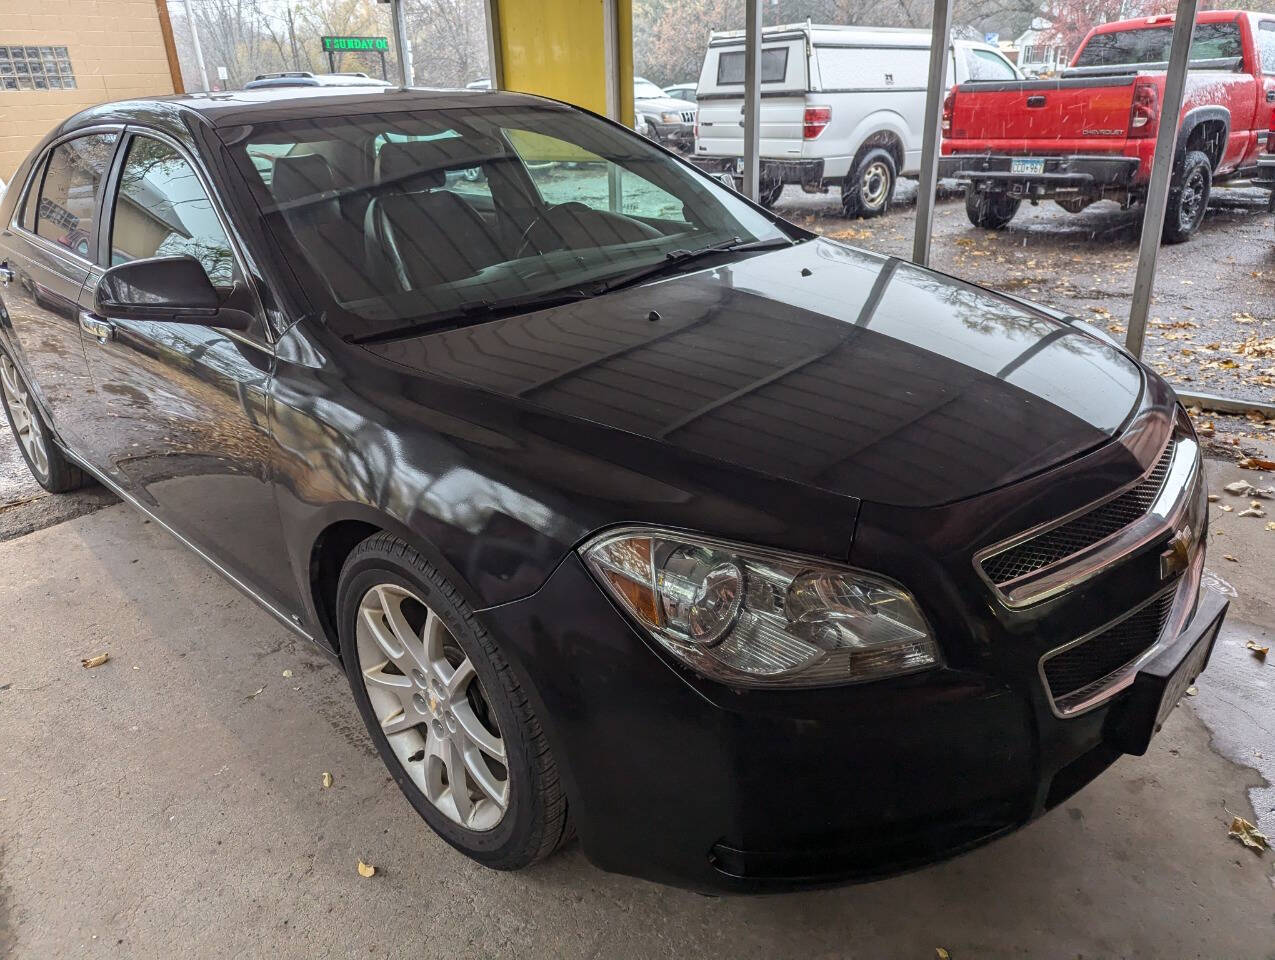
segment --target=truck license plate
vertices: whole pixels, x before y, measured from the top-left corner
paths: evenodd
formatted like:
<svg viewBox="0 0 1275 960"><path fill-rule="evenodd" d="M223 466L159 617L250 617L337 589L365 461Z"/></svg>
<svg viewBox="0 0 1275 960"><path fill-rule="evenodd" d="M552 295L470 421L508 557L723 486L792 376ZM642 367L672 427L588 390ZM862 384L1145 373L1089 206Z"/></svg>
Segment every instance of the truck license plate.
<svg viewBox="0 0 1275 960"><path fill-rule="evenodd" d="M1044 173L1045 167L1045 158L1016 158L1011 160L1011 173L1028 174L1040 174Z"/></svg>
<svg viewBox="0 0 1275 960"><path fill-rule="evenodd" d="M741 158L736 158L735 165L735 172L742 175L744 171L744 158L740 157Z"/></svg>

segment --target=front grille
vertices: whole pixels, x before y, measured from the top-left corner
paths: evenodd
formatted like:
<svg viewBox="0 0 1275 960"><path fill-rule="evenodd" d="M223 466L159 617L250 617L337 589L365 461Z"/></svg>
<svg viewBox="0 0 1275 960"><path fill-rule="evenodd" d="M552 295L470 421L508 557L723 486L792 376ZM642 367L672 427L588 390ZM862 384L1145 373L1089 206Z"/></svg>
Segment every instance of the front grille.
<svg viewBox="0 0 1275 960"><path fill-rule="evenodd" d="M1172 609L1176 589L1169 589L1152 601L1100 633L1043 661L1042 669L1052 697L1056 701L1101 681L1136 659L1158 641Z"/></svg>
<svg viewBox="0 0 1275 960"><path fill-rule="evenodd" d="M695 119L695 111L691 110L681 111L681 118L683 123L693 123Z"/></svg>
<svg viewBox="0 0 1275 960"><path fill-rule="evenodd" d="M1170 441L1153 468L1138 484L1116 497L1049 530L980 561L984 573L995 585L1000 586L1062 560L1115 534L1147 513L1162 488L1173 456L1175 441Z"/></svg>

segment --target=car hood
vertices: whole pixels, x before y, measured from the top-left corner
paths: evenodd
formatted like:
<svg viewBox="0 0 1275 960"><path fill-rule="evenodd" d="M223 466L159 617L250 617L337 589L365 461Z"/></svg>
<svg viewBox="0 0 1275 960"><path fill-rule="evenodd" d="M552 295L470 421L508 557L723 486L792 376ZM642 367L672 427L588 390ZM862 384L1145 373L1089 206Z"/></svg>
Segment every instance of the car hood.
<svg viewBox="0 0 1275 960"><path fill-rule="evenodd" d="M681 112L696 109L696 104L685 100L670 97L654 98L640 98L635 98L635 103L641 110L661 112Z"/></svg>
<svg viewBox="0 0 1275 960"><path fill-rule="evenodd" d="M611 427L751 470L869 501L909 506L928 506L957 500L1008 484L1088 451L1117 433L1138 403L1143 384L1140 367L1119 349L1060 319L942 274L821 239L543 311L372 346L366 349L426 374L465 382L515 403Z"/></svg>

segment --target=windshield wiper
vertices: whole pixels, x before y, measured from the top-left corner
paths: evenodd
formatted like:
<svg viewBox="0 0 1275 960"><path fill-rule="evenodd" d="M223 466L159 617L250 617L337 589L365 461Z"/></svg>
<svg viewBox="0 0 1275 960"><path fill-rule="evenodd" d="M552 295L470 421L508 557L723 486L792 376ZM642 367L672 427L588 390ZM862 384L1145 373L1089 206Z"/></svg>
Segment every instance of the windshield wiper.
<svg viewBox="0 0 1275 960"><path fill-rule="evenodd" d="M676 249L667 253L662 261L619 276L602 284L595 292L601 294L624 288L683 266L689 262L720 253L773 249L791 246L796 242L788 238L773 238L765 240L743 241L737 237L728 242L695 249Z"/></svg>
<svg viewBox="0 0 1275 960"><path fill-rule="evenodd" d="M492 300L485 299L465 302L453 309L431 317L423 322L408 324L373 333L345 338L347 342L360 345L380 343L423 333L460 326L467 322L485 321L545 309L588 298L595 294L580 288L567 288L539 295L510 297Z"/></svg>

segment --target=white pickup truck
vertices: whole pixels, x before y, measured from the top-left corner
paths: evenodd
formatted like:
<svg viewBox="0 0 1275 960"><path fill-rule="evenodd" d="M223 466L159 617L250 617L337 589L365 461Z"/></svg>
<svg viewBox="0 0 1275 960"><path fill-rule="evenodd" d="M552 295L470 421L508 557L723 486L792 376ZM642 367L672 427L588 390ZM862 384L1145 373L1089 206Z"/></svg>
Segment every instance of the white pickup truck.
<svg viewBox="0 0 1275 960"><path fill-rule="evenodd" d="M785 183L799 184L806 192L818 193L839 187L846 216L877 216L887 211L898 175L913 175L919 170L930 39L927 30L814 25L806 23L765 28L761 37L761 201L768 206L777 199ZM698 85L698 119L693 162L706 171L741 179L743 146L744 36L742 30L712 33ZM1018 80L1022 74L994 46L957 39L948 56L946 86L976 80Z"/></svg>

